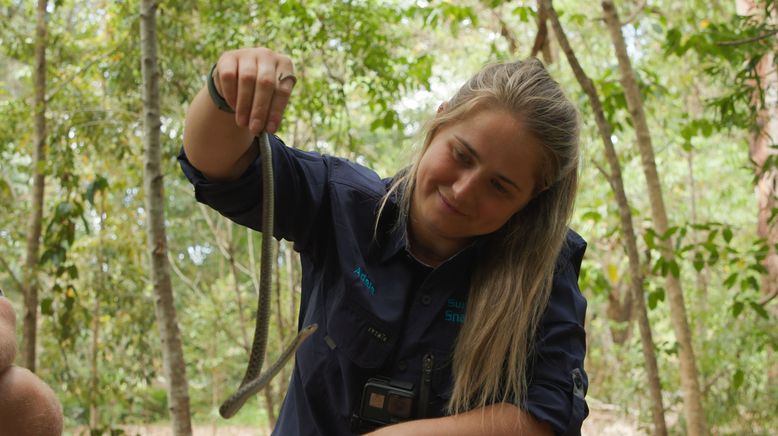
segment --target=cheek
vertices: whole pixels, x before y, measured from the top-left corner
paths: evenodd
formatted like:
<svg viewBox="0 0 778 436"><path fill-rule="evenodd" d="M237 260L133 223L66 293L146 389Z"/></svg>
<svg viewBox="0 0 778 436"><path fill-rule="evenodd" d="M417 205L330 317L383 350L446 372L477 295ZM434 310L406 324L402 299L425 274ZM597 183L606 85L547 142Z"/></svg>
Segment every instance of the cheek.
<svg viewBox="0 0 778 436"><path fill-rule="evenodd" d="M447 172L442 167L441 162L432 155L427 155L425 158L420 164L417 174L417 182L422 186L428 186L431 184L441 183Z"/></svg>
<svg viewBox="0 0 778 436"><path fill-rule="evenodd" d="M486 217L490 227L493 227L492 231L496 231L508 222L509 222L512 217L521 210L520 206L500 204L496 202L485 202L481 204L482 216Z"/></svg>

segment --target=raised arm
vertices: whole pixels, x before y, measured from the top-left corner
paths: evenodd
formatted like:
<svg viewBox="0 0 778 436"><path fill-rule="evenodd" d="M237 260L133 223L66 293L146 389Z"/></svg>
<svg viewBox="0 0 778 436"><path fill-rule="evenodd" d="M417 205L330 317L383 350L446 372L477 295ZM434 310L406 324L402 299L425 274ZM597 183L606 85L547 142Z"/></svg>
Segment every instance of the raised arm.
<svg viewBox="0 0 778 436"><path fill-rule="evenodd" d="M57 436L62 434L63 424L62 408L53 390L34 374L25 368L14 366L13 362L16 352L16 342L15 331L16 317L10 302L0 292L0 435L29 436Z"/></svg>
<svg viewBox="0 0 778 436"><path fill-rule="evenodd" d="M13 364L17 350L15 334L16 317L13 308L8 300L2 296L2 291L0 291L0 374Z"/></svg>
<svg viewBox="0 0 778 436"><path fill-rule="evenodd" d="M189 161L208 178L214 180L230 180L239 177L257 156L257 150L251 147L254 136L263 130L273 133L277 130L294 85L294 65L289 57L264 48L248 48L224 52L219 59L212 75L216 90L235 113L220 110L211 98L207 85L203 87L193 100L187 113L183 138L185 152Z"/></svg>

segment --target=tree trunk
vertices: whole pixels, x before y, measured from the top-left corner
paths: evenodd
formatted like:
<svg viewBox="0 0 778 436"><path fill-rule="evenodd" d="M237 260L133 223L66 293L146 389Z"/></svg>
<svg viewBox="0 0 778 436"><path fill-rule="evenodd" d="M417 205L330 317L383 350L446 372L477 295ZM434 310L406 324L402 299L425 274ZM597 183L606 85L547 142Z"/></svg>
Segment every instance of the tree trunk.
<svg viewBox="0 0 778 436"><path fill-rule="evenodd" d="M25 308L23 326L23 357L24 365L32 372L36 371L37 316L38 306L38 283L37 270L39 258L40 239L42 231L42 213L44 196L45 180L46 146L46 88L47 0L38 0L35 48L34 100L35 149L32 165L33 183L31 202L31 209L28 225L23 285L23 289Z"/></svg>
<svg viewBox="0 0 778 436"><path fill-rule="evenodd" d="M774 296L778 291L778 254L775 249L775 245L778 241L778 228L769 222L772 212L778 205L776 201L776 183L778 183L778 171L775 166L764 167L769 156L778 154L771 146L778 143L778 72L775 65L775 52L768 52L762 56L755 69L760 81L753 83L754 90L752 104L756 111L756 130L752 133L749 143L750 157L756 166L757 183L756 190L758 209L758 235L766 240L769 251L764 263L769 273L763 278L762 289L766 296ZM764 15L764 4L759 4L754 0L736 0L737 14L745 17ZM778 21L774 15L766 18L772 23ZM764 100L760 99L760 94L764 94Z"/></svg>
<svg viewBox="0 0 778 436"><path fill-rule="evenodd" d="M167 242L164 219L163 177L161 172L159 78L157 57L156 20L157 1L151 0L142 0L140 14L144 115L145 170L144 181L146 212L148 219L147 237L151 268L151 278L156 298L156 314L161 340L164 370L168 381L168 405L173 423L173 431L175 435L191 435L192 431L186 370L181 341L177 322L167 254Z"/></svg>
<svg viewBox="0 0 778 436"><path fill-rule="evenodd" d="M776 187L778 183L778 168L774 165L765 166L769 157L778 154L773 145L778 143L778 71L775 64L775 52L768 52L762 56L755 69L760 81L753 83L754 88L752 104L756 111L756 130L752 133L749 143L750 158L755 163L757 179L756 191L758 210L757 232L767 242L768 252L764 265L768 272L762 279L762 291L764 295L761 303L766 305L778 295L778 253L775 248L778 243L778 227L771 220L773 212L778 206L776 199ZM745 16L765 15L764 3L757 4L756 0L736 0L737 14ZM778 363L774 363L768 370L768 384L774 385L778 378ZM773 8L771 16L765 18L773 25L778 24L778 16ZM778 308L773 304L772 315L778 315ZM768 350L770 358L775 355L774 351ZM764 94L764 99L760 99L760 94Z"/></svg>
<svg viewBox="0 0 778 436"><path fill-rule="evenodd" d="M603 0L602 5L606 23L615 49L621 73L621 81L625 94L630 115L634 125L645 178L647 183L653 221L659 235L665 235L669 226L648 126L639 90L626 48L616 8L610 0ZM681 376L681 382L684 398L684 410L688 435L695 436L707 434L705 418L691 334L686 312L683 293L679 278L674 275L673 268L669 268L665 278L672 325L678 342ZM664 263L676 264L672 237L658 240Z"/></svg>
<svg viewBox="0 0 778 436"><path fill-rule="evenodd" d="M94 431L98 429L100 424L98 403L99 399L98 355L100 328L100 295L104 288L104 265L105 259L103 255L103 245L104 223L103 215L104 211L104 193L100 193L102 206L98 209L99 219L98 249L97 256L97 285L94 290L94 299L92 313L92 339L90 357L90 380L89 403L89 425L90 431Z"/></svg>
<svg viewBox="0 0 778 436"><path fill-rule="evenodd" d="M539 52L542 52L543 60L546 65L553 63L554 59L551 49L551 33L547 27L548 11L548 5L546 5L546 0L537 0L537 21L538 31L529 57L536 57Z"/></svg>
<svg viewBox="0 0 778 436"><path fill-rule="evenodd" d="M632 283L624 289L623 284L617 283L611 290L608 295L608 302L606 312L607 316L610 321L615 321L615 323L611 322L609 327L614 343L622 345L631 337L631 323L635 306L634 301L634 291Z"/></svg>
<svg viewBox="0 0 778 436"><path fill-rule="evenodd" d="M240 280L235 257L235 253L233 233L233 226L232 222L227 222L227 239L224 243L227 253L227 259L230 266L230 270L233 280L234 289L236 296L236 301L238 306L239 324L240 332L242 340L242 344L247 353L250 353L251 349L250 342L249 342L246 322L244 316L244 310L240 286ZM218 238L215 232L214 235Z"/></svg>
<svg viewBox="0 0 778 436"><path fill-rule="evenodd" d="M547 9L557 39L573 70L576 78L588 97L604 147L611 171L608 178L618 203L623 234L628 255L633 301L638 317L638 322L644 359L646 364L646 373L652 404L652 416L654 424L654 434L660 436L668 435L665 421L660 379L653 340L644 299L643 278L631 210L625 191L620 164L612 140L612 130L606 119L599 96L593 83L583 70L567 39L551 0L546 0Z"/></svg>
<svg viewBox="0 0 778 436"><path fill-rule="evenodd" d="M90 430L98 430L100 423L98 408L98 391L99 387L98 368L99 323L100 311L100 305L98 291L96 289L94 298L92 314L92 339L90 357L90 380L89 403L89 426Z"/></svg>

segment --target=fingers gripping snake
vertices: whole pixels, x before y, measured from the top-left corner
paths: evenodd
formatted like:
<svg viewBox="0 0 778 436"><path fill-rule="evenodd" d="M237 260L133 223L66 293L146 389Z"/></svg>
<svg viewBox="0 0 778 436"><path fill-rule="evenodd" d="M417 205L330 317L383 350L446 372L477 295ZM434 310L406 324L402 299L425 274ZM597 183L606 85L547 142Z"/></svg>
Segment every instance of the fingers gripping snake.
<svg viewBox="0 0 778 436"><path fill-rule="evenodd" d="M303 328L284 350L276 362L264 372L260 374L263 364L266 350L270 313L270 302L273 254L272 249L273 222L274 210L274 185L271 150L267 132L262 132L259 136L260 159L262 167L262 247L258 303L254 337L248 363L244 377L237 391L224 402L219 409L220 415L224 418L229 418L239 411L247 400L267 385L293 355L302 342L315 332L317 328L317 324L312 324Z"/></svg>

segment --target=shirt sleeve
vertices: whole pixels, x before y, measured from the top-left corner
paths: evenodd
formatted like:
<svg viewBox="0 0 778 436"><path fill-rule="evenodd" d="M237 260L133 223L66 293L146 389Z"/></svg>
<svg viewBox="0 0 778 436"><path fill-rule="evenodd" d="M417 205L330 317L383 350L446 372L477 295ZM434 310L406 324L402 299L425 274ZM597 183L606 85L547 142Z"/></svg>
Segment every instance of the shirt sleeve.
<svg viewBox="0 0 778 436"><path fill-rule="evenodd" d="M315 241L314 235L322 235L327 228L327 183L329 176L329 164L327 158L316 153L306 152L288 147L276 136L270 135L273 164L273 178L275 183L274 222L273 236L278 239L282 238L294 242L296 250L303 251L309 248ZM183 172L194 188L196 200L209 206L234 222L261 231L262 197L262 174L259 156L238 179L225 182L215 182L209 180L189 162L182 147L178 159ZM259 146L256 137L253 146Z"/></svg>
<svg viewBox="0 0 778 436"><path fill-rule="evenodd" d="M549 423L557 435L579 435L582 422L588 414L588 407L584 398L588 387L588 381L583 365L586 349L584 325L586 306L586 301L578 287L578 276L583 255L586 245L582 238L571 231L566 245L560 255L553 283L553 287L548 306L537 332L533 360L530 371L525 409L537 419Z"/></svg>

